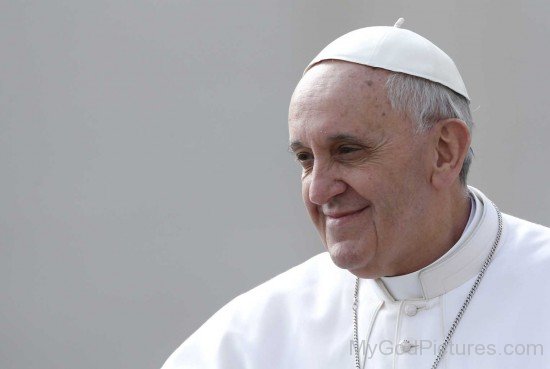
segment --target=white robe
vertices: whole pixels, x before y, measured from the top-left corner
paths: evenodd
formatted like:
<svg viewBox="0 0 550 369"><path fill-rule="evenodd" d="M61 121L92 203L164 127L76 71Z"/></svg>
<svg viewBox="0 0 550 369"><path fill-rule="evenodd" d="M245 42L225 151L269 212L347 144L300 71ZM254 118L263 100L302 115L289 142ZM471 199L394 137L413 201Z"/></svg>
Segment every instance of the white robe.
<svg viewBox="0 0 550 369"><path fill-rule="evenodd" d="M327 253L322 253L232 300L209 319L169 357L162 369L196 369L354 368L352 308L355 278L351 273L335 266ZM375 280L362 279L360 283L358 317L361 366L367 368L421 369L431 367L437 352L466 297L494 241L498 226L497 212L490 201L480 191L469 187L476 199L476 205L462 238L445 255L425 268L409 275ZM439 366L448 369L481 368L485 369L550 368L550 229L503 213L503 233L492 262L455 332L450 345Z"/></svg>

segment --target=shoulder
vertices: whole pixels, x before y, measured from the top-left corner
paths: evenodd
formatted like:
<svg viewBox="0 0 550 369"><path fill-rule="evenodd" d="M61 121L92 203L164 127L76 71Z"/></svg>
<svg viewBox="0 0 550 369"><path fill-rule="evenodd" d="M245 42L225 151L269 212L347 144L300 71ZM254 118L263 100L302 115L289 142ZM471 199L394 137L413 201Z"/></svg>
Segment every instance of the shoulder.
<svg viewBox="0 0 550 369"><path fill-rule="evenodd" d="M505 241L521 249L521 251L544 252L550 253L550 228L507 214L503 214L503 231L506 237Z"/></svg>
<svg viewBox="0 0 550 369"><path fill-rule="evenodd" d="M277 314L279 318L284 318L288 315L307 314L309 310L320 304L327 303L333 299L335 294L340 294L342 290L342 283L354 278L350 273L335 266L328 253L324 252L278 275L247 292L235 298L222 309L233 317L234 321L245 326L253 319L256 325L265 322L269 322L272 314ZM285 323L279 320L280 325Z"/></svg>
<svg viewBox="0 0 550 369"><path fill-rule="evenodd" d="M282 349L276 343L292 342L293 336L311 320L327 314L326 309L331 309L330 301L345 293L350 294L353 287L353 277L350 273L335 266L326 252L315 256L301 264L278 275L247 292L238 296L224 306L207 321L172 354L162 369L185 368L230 368L241 367L243 362L254 362L261 353L270 355Z"/></svg>
<svg viewBox="0 0 550 369"><path fill-rule="evenodd" d="M335 266L327 252L325 252L315 256L304 262L274 277L240 296L243 300L248 298L252 299L269 297L274 299L278 296L286 296L289 294L300 294L313 289L320 284L325 288L332 284L336 283L343 277L347 276L350 273Z"/></svg>
<svg viewBox="0 0 550 369"><path fill-rule="evenodd" d="M501 244L502 252L497 252L495 259L500 259L508 273L533 276L537 274L546 275L550 275L550 228L522 219L507 214L503 214L503 239Z"/></svg>

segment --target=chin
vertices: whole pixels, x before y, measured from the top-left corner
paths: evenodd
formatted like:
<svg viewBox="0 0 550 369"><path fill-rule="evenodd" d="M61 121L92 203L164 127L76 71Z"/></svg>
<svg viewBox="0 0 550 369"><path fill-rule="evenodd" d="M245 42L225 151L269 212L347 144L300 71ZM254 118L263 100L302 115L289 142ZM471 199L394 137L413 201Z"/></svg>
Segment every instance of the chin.
<svg viewBox="0 0 550 369"><path fill-rule="evenodd" d="M349 270L352 273L357 275L353 270L362 270L368 267L369 252L366 250L357 246L356 242L345 241L328 244L327 249L334 264L340 268Z"/></svg>

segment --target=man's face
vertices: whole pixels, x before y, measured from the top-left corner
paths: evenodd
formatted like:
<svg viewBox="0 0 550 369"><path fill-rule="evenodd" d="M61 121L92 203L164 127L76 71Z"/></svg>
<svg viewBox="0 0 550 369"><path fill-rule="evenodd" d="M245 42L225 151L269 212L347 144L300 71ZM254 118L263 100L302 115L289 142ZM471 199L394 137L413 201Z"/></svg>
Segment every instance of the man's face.
<svg viewBox="0 0 550 369"><path fill-rule="evenodd" d="M398 273L419 250L419 245L426 241L422 231L427 227L426 214L430 188L429 181L430 155L428 136L414 134L414 126L408 119L393 111L386 94L385 83L389 72L352 63L333 61L318 64L308 71L299 83L292 97L289 114L289 128L291 147L302 167L302 194L307 210L335 264L359 276L371 278Z"/></svg>

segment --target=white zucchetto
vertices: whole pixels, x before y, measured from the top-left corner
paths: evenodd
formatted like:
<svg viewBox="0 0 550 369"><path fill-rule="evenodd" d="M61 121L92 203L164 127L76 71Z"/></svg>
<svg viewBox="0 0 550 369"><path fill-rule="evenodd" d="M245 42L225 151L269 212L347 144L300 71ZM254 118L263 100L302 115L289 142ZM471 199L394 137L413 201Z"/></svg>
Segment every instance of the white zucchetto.
<svg viewBox="0 0 550 369"><path fill-rule="evenodd" d="M320 61L333 59L346 61L403 73L423 78L442 84L463 96L469 100L467 90L460 74L453 60L443 51L427 39L409 30L399 28L404 20L400 18L393 27L385 26L377 26L358 29L341 36L323 49L309 64L305 70L304 74L314 65Z"/></svg>

